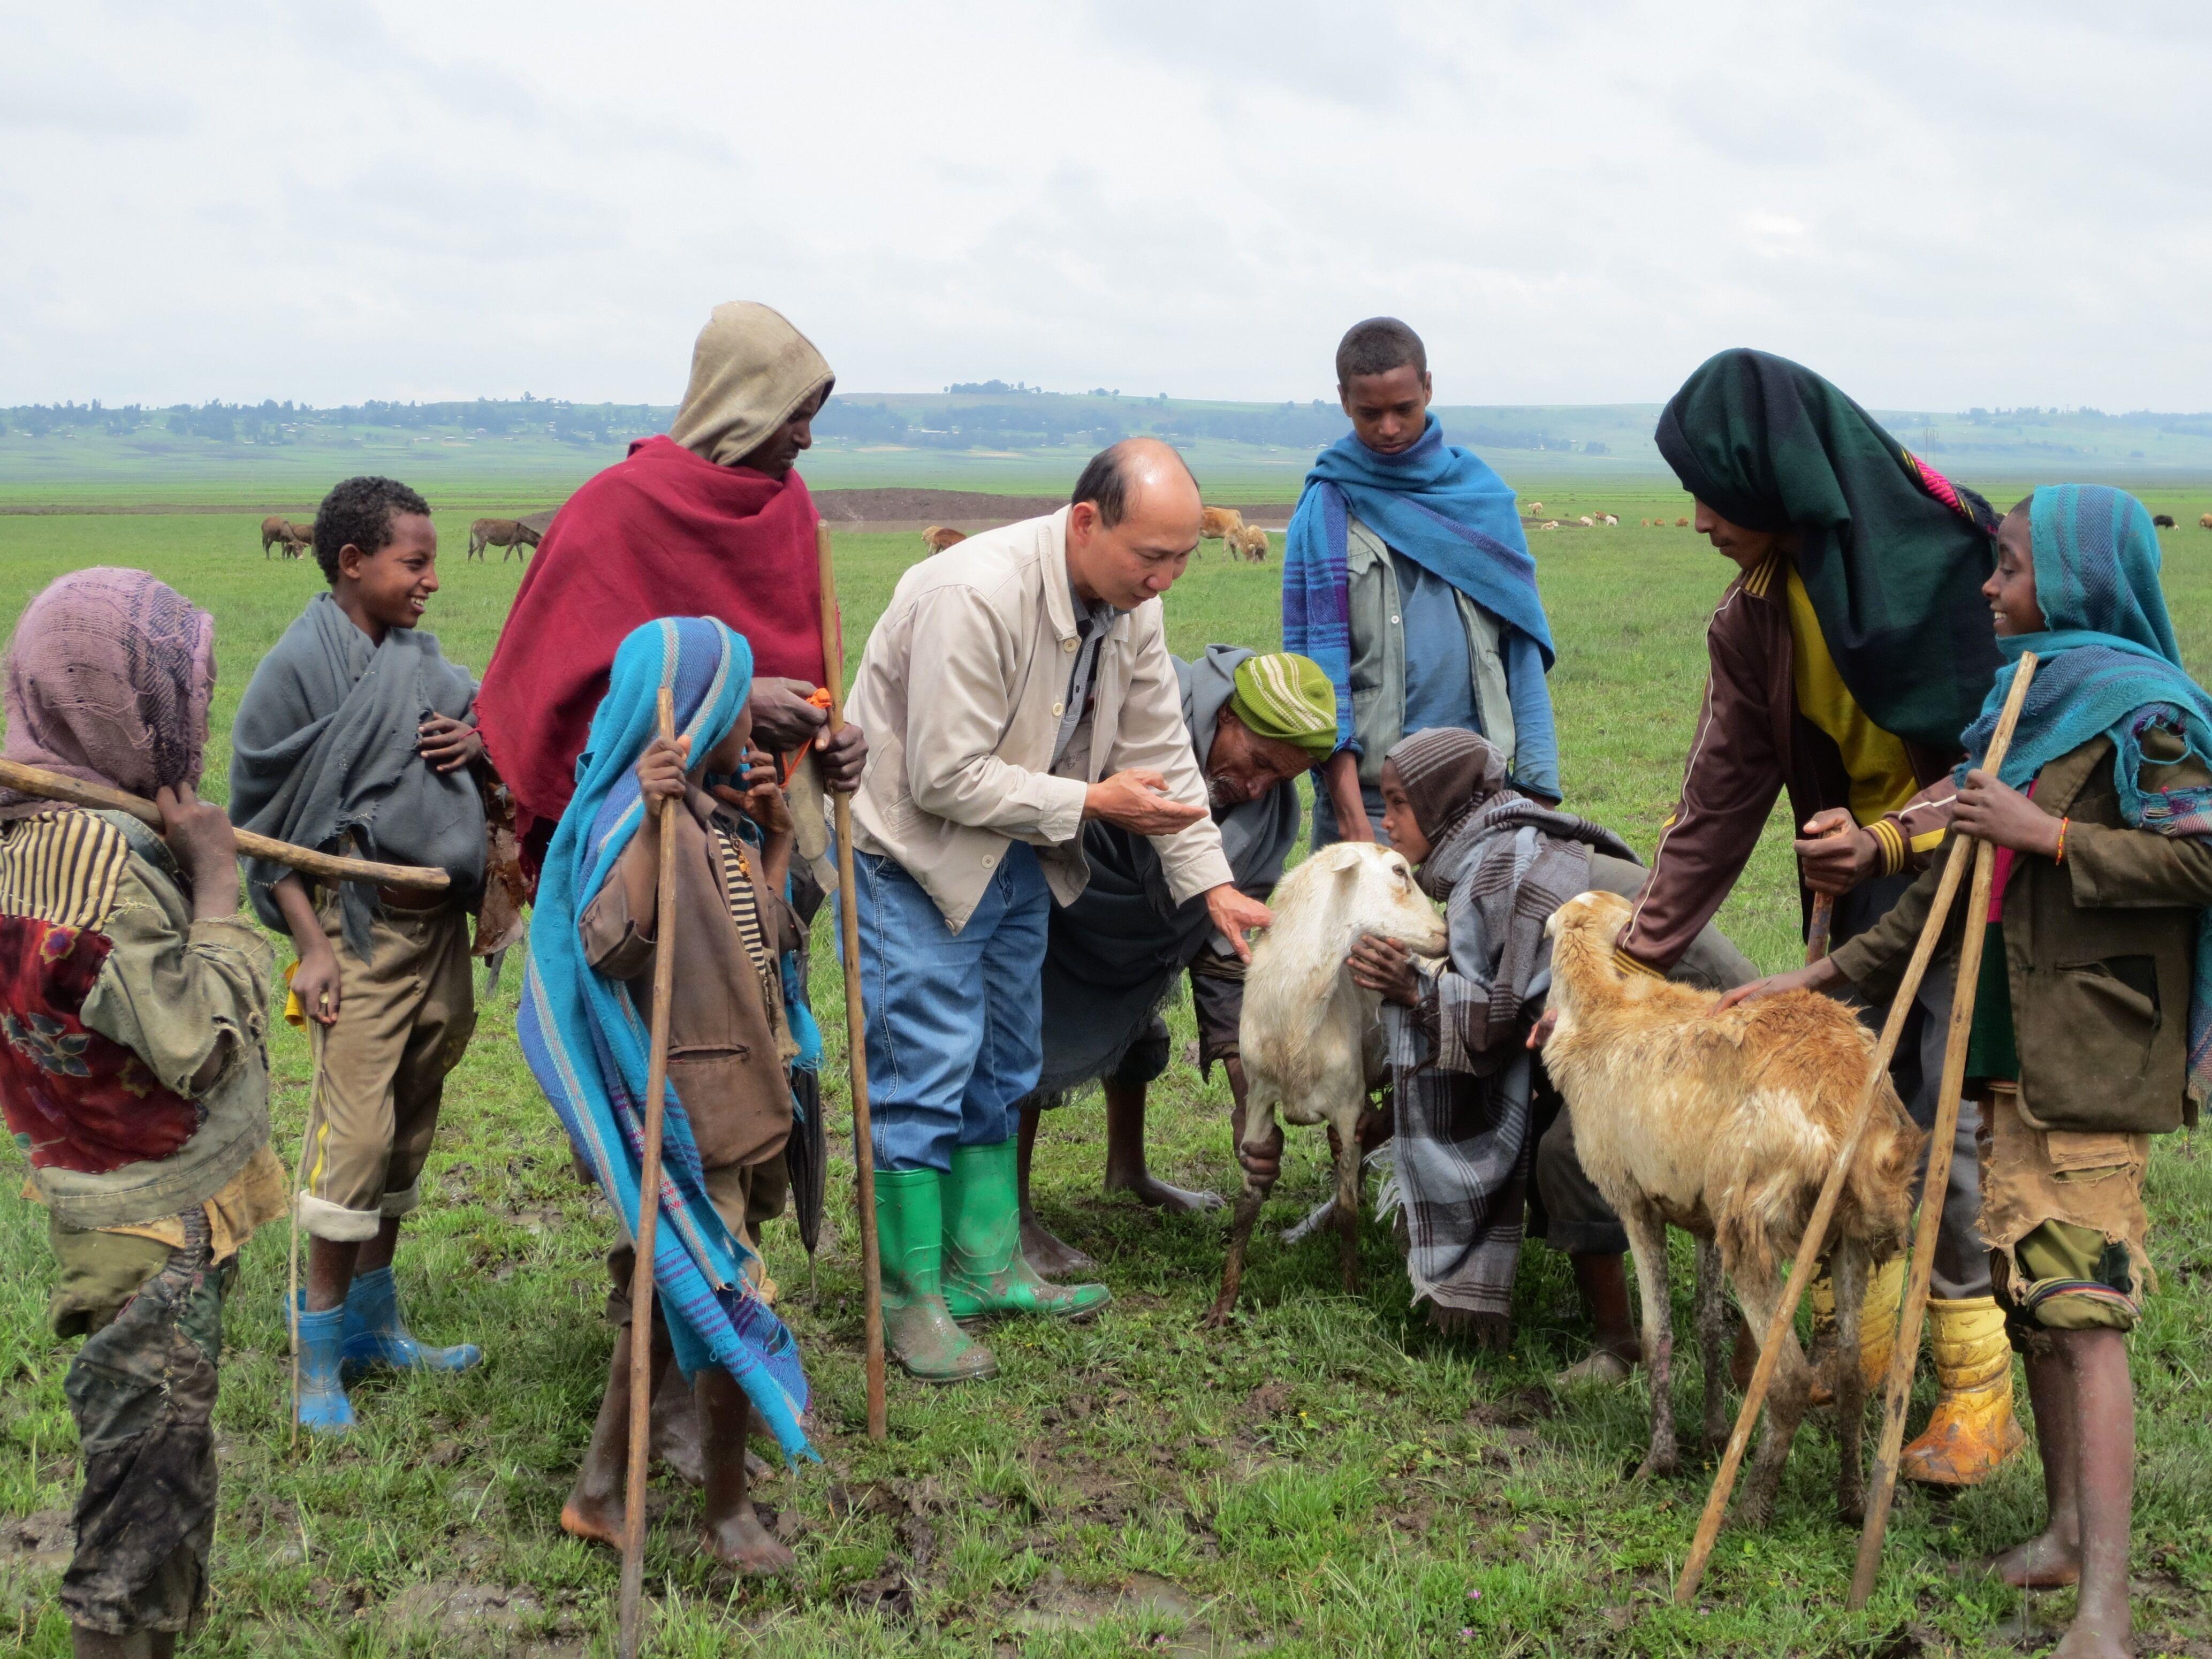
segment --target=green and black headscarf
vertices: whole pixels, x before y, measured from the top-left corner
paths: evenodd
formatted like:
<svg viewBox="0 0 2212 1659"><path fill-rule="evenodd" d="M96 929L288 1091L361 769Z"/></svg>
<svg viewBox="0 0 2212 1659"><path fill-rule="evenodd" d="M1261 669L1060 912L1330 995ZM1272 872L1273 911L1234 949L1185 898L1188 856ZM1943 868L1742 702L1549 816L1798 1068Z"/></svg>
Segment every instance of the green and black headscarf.
<svg viewBox="0 0 2212 1659"><path fill-rule="evenodd" d="M1978 495L1957 486L1917 459L1835 386L1802 366L1764 352L1739 349L1719 353L1698 368L1663 409L1655 436L1657 446L1686 490L1730 521L1751 529L1795 532L1796 564L1832 658L1850 693L1876 724L1909 742L1951 751L1977 714L1999 660L1981 587L1993 566L1998 516Z"/></svg>

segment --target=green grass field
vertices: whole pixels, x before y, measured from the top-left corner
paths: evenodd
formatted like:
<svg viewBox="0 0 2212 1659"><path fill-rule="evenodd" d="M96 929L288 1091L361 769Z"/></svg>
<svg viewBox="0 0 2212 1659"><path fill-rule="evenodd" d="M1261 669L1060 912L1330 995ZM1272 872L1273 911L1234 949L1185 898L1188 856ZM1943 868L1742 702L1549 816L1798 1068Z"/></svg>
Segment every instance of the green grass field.
<svg viewBox="0 0 2212 1659"><path fill-rule="evenodd" d="M826 1468L774 1476L757 1493L800 1561L785 1582L741 1583L694 1550L696 1495L662 1477L647 1573L659 1618L648 1649L666 1655L1270 1653L1287 1656L1927 1654L2038 1651L2069 1615L2070 1594L2023 1598L1954 1570L2040 1522L2040 1481L2032 1456L1953 1503L1902 1498L1877 1599L1862 1615L1841 1611L1856 1534L1833 1519L1834 1437L1817 1421L1802 1435L1772 1528L1725 1536L1696 1607L1668 1599L1711 1472L1631 1485L1645 1427L1641 1389L1554 1395L1546 1380L1585 1340L1562 1259L1533 1245L1524 1256L1511 1356L1478 1358L1413 1314L1389 1235L1368 1225L1360 1296L1340 1294L1329 1239L1285 1248L1274 1233L1324 1195L1326 1147L1298 1131L1251 1261L1240 1323L1220 1334L1194 1328L1220 1267L1222 1217L1164 1218L1098 1191L1103 1113L1093 1098L1048 1119L1036 1179L1048 1219L1101 1261L1116 1304L1089 1327L997 1330L998 1382L937 1393L892 1376L889 1442L864 1438L858 1278L848 1177L833 1185L824 1250L811 1271L787 1225L770 1229L765 1250L814 1380ZM284 1229L256 1238L230 1309L219 1424L224 1483L210 1620L193 1654L611 1653L617 1563L556 1525L605 1376L605 1206L574 1183L564 1140L515 1048L512 971L459 1072L398 1269L416 1326L431 1340L479 1340L490 1358L469 1376L368 1384L350 1441L285 1449ZM1689 531L1635 529L1638 517L1686 511L1679 495L1583 485L1541 496L1553 512L1609 507L1631 527L1534 538L1560 656L1553 679L1570 802L1648 850L1675 787L1703 678L1702 625L1729 569ZM2141 1442L2135 1557L2141 1653L2212 1654L2212 1167L2179 1137L2156 1149L2149 1192L2162 1285L2134 1343ZM73 1431L60 1387L71 1352L44 1330L51 1267L38 1208L0 1200L0 1649L53 1658L69 1647L52 1597L76 1486ZM0 617L61 572L94 562L146 567L215 611L221 668L208 772L222 778L229 717L253 665L319 582L313 563L262 560L250 514L0 515ZM1226 1088L1179 1062L1154 1090L1153 1166L1177 1182L1224 1188L1234 1180ZM1203 558L1167 601L1174 647L1277 640L1277 568L1236 565ZM467 511L441 514L445 586L429 617L452 658L481 669L516 586L518 566L462 562ZM1796 955L1796 904L1779 823L1721 921L1770 968ZM838 544L854 650L917 548L914 537L848 534ZM2212 533L2168 532L2168 587L2189 660L2212 665ZM307 1085L304 1045L280 1025L275 1050L279 1153L295 1156ZM842 1005L833 951L817 951L817 1006ZM1677 1407L1693 1424L1699 1383L1690 1365ZM843 1107L842 1056L832 1048L833 1115Z"/></svg>

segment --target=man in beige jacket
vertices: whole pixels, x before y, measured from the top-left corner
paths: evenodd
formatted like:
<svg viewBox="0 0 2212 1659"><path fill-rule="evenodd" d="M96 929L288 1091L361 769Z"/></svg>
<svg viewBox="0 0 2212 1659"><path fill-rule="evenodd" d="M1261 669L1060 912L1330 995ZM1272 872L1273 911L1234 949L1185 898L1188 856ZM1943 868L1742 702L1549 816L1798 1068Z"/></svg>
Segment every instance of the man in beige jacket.
<svg viewBox="0 0 2212 1659"><path fill-rule="evenodd" d="M1110 1300L1106 1286L1047 1284L1020 1255L1016 1176L1017 1109L1040 1075L1042 966L1049 906L1080 895L1088 876L1079 844L1083 823L1097 818L1151 838L1176 901L1203 896L1216 926L1240 954L1269 912L1236 890L1185 726L1159 603L1198 542L1202 504L1195 482L1174 451L1154 440L1127 440L1094 457L1061 511L977 536L909 569L866 647L848 714L874 744L854 806L857 890L887 1346L913 1375L941 1382L994 1375L996 1363L954 1320L1007 1312L1087 1315Z"/></svg>

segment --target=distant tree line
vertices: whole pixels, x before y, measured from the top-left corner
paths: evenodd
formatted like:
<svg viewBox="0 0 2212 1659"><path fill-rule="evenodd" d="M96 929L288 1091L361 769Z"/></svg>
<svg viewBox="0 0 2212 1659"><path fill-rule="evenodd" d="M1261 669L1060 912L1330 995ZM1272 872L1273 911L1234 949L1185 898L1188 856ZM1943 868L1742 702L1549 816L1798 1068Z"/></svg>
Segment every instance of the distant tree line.
<svg viewBox="0 0 2212 1659"><path fill-rule="evenodd" d="M0 410L0 430L43 436L58 432L95 431L117 435L151 429L217 443L295 444L309 428L368 428L499 436L542 434L580 447L596 447L664 431L673 419L673 406L543 400L526 394L520 401L484 399L422 403L378 400L319 409L291 402L179 404L157 409L136 404L107 408L100 403L18 405Z"/></svg>

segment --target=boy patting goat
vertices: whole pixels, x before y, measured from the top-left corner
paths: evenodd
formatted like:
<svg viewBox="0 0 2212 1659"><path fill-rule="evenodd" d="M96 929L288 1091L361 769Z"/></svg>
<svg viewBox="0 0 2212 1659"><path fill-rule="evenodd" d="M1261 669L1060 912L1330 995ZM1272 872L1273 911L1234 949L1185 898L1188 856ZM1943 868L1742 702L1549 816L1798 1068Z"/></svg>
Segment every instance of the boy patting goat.
<svg viewBox="0 0 2212 1659"><path fill-rule="evenodd" d="M1226 1321L1237 1297L1245 1249L1273 1180L1252 1174L1253 1154L1264 1153L1276 1133L1276 1112L1291 1125L1328 1124L1335 1161L1337 1220L1346 1287L1354 1285L1360 1151L1356 1127L1370 1092L1384 1075L1377 994L1354 985L1346 958L1363 933L1394 939L1420 955L1439 955L1448 945L1443 921L1418 888L1405 857L1370 842L1340 842L1325 848L1293 871L1274 891L1273 925L1256 944L1247 977L1240 1036L1249 1084L1243 1139L1247 1174L1236 1208L1220 1291L1204 1323L1217 1327Z"/></svg>
<svg viewBox="0 0 2212 1659"><path fill-rule="evenodd" d="M1543 1048L1544 1061L1572 1112L1583 1168L1621 1216L1631 1240L1639 1286L1652 1412L1650 1449L1639 1474L1668 1474L1677 1466L1671 1399L1666 1227L1678 1225L1699 1238L1699 1323L1709 1438L1725 1437L1723 1322L1714 1254L1755 1332L1764 1332L1813 1205L1867 1085L1875 1039L1842 1003L1808 994L1779 995L1713 1014L1714 998L1621 967L1613 947L1631 908L1618 896L1589 892L1570 901L1552 917L1553 1028ZM1863 1504L1859 1438L1864 1389L1857 1364L1857 1311L1869 1268L1902 1249L1910 1209L1910 1184L1922 1140L1884 1075L1876 1114L1860 1145L1829 1235L1839 1326L1833 1376L1840 1443L1839 1508L1855 1516ZM1792 1334L1778 1362L1768 1423L1740 1504L1739 1518L1753 1526L1764 1522L1812 1387L1812 1373Z"/></svg>

